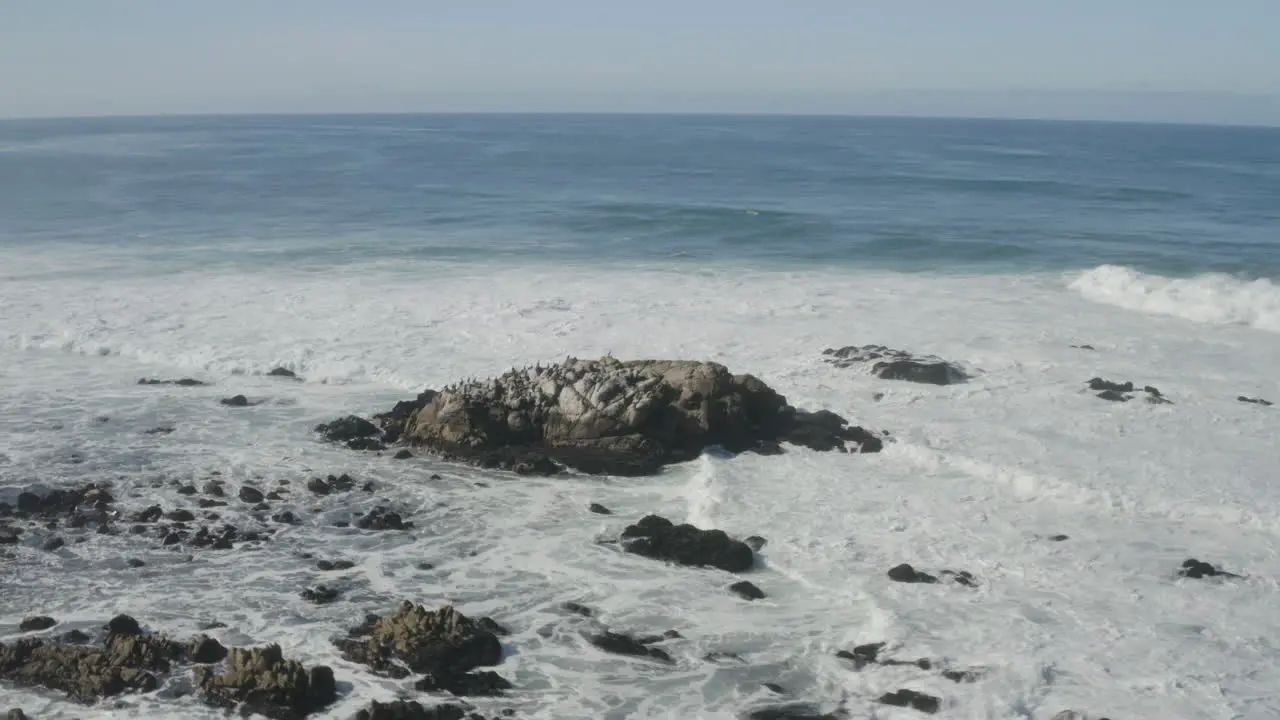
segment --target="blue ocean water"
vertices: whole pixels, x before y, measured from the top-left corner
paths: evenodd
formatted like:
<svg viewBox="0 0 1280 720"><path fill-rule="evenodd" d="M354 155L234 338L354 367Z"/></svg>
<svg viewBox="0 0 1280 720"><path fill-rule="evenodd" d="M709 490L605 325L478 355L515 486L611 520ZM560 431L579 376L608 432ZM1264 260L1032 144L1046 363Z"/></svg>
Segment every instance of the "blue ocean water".
<svg viewBox="0 0 1280 720"><path fill-rule="evenodd" d="M188 262L329 267L359 259L539 262L655 262L878 267L906 271L1038 271L1116 265L1172 276L1218 271L1250 277L1280 277L1280 129L942 119L648 116L503 116L425 115L83 119L0 121L0 245L83 243L99 248L146 248L151 259L180 258Z"/></svg>

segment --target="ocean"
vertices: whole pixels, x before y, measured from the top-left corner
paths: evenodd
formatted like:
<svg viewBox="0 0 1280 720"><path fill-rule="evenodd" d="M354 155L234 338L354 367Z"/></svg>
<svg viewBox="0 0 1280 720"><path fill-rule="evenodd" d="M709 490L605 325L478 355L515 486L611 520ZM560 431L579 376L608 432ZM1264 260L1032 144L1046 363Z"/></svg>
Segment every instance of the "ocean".
<svg viewBox="0 0 1280 720"><path fill-rule="evenodd" d="M511 629L498 671L516 687L503 697L468 699L480 712L538 719L725 718L793 700L850 718L907 719L920 713L877 703L882 694L906 687L941 698L941 717L1046 720L1069 708L1096 717L1280 718L1280 554L1278 410L1237 398L1280 399L1280 129L1019 121L819 117L402 115L0 120L0 503L24 492L109 480L123 509L196 507L178 488L208 481L293 488L270 508L300 516L255 550L197 550L144 535L34 526L0 556L0 643L16 640L24 616L52 615L61 633L128 612L152 630L186 638L213 619L224 645L280 644L288 657L333 667L342 698L318 717L346 719L374 699L441 700L343 659L331 639L406 600L491 616ZM421 390L537 363L602 356L712 360L759 377L800 407L831 410L891 435L883 453L851 456L794 449L777 457L707 455L649 478L528 478L416 458L354 452L320 442L312 427L345 414L373 415ZM769 597L751 604L724 591L735 577L620 554L599 543L646 513L768 540L752 579ZM156 691L88 706L0 680L0 709L22 706L32 718L217 718L179 672ZM823 362L824 348L875 343L958 362L973 378L948 387L889 380ZM678 630L669 666L602 653L582 638L600 627L639 634ZM885 571L898 564L973 572L978 588L891 583ZM1086 386L1093 377L1157 387L1171 403L1107 402ZM336 526L376 505L394 506L416 525L409 533ZM888 655L932 664L853 668L835 652L886 641ZM374 492L315 496L301 491L310 477L333 473L373 482ZM1205 560L1245 576L1237 580L1177 578L1185 558ZM219 521L273 527L233 497ZM321 582L342 592L339 601L317 607L298 593ZM207 387L138 386L140 377L206 380ZM976 683L951 683L938 668L984 668ZM316 558L352 561L349 570L319 572ZM238 393L261 405L231 409L218 400ZM592 607L593 619L564 612L565 601ZM301 383L265 375L276 366L298 373Z"/></svg>

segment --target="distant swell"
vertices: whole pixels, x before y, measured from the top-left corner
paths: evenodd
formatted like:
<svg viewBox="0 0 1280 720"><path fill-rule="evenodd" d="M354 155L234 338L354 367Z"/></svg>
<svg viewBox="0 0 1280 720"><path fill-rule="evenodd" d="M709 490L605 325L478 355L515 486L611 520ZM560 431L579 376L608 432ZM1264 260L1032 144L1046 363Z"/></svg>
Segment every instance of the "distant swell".
<svg viewBox="0 0 1280 720"><path fill-rule="evenodd" d="M1151 314L1175 316L1195 322L1219 325L1242 325L1272 332L1280 332L1280 288L1269 279L1245 280L1223 274L1207 274L1189 278L1173 278L1146 274L1124 266L1104 265L1085 272L1068 286L1088 300Z"/></svg>

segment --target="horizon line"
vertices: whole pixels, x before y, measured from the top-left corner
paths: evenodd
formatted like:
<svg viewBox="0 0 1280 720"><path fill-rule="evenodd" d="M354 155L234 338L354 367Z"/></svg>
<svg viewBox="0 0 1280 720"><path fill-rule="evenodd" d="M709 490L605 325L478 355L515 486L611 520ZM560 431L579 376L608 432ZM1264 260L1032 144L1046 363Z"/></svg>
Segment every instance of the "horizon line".
<svg viewBox="0 0 1280 720"><path fill-rule="evenodd" d="M901 120L979 121L997 121L1042 123L1167 126L1280 130L1280 121L1270 124L1245 121L1226 121L1210 122L1189 120L1153 119L1064 118L1010 114L952 114L815 111L800 112L782 111L607 110L490 110L432 110L262 111L178 111L172 112L45 115L0 115L0 123L102 120L131 120L267 118L452 116L457 117L511 116L574 117L684 117L761 118L779 117L800 119L835 118ZM1177 94L1161 92L1152 94Z"/></svg>

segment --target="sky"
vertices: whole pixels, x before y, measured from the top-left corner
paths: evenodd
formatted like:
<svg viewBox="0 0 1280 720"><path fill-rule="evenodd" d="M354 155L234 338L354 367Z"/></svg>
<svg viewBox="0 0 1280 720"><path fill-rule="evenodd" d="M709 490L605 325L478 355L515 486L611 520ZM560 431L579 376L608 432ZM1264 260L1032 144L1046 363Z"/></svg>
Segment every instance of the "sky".
<svg viewBox="0 0 1280 720"><path fill-rule="evenodd" d="M1037 117L1280 124L1280 0L675 0L0 0L0 117L207 113L553 111L838 113Z"/></svg>

